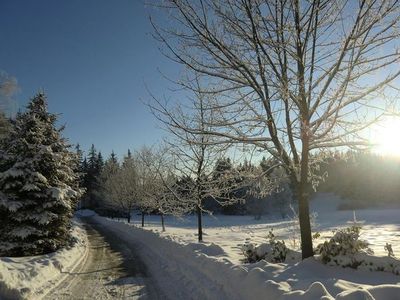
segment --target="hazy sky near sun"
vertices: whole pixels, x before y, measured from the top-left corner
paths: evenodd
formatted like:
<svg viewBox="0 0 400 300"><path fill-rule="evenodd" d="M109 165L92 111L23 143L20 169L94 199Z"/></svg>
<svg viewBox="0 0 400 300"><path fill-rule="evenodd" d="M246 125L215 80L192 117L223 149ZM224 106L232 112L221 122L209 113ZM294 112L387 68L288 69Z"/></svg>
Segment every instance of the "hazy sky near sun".
<svg viewBox="0 0 400 300"><path fill-rule="evenodd" d="M48 0L0 0L0 69L17 78L21 90L16 96L20 109L24 108L27 102L39 89L43 88L48 96L49 110L56 113L61 113L60 122L66 124L65 134L72 143L80 143L83 149L87 150L92 143L107 156L113 148L118 155L122 155L129 148L133 149L145 144L149 145L158 141L163 133L158 127L157 123L142 102L149 98L146 85L156 94L161 95L170 85L158 71L175 76L179 68L160 54L158 48L159 44L151 37L152 28L148 18L150 11L142 0L66 0L62 1Z"/></svg>

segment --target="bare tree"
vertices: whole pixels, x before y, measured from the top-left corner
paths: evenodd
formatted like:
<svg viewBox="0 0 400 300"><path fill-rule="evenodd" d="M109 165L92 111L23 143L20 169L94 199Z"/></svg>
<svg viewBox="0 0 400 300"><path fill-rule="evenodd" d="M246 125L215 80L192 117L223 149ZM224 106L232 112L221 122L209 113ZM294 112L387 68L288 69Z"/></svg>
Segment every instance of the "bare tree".
<svg viewBox="0 0 400 300"><path fill-rule="evenodd" d="M131 220L131 214L138 202L139 197L138 192L139 191L138 174L133 158L129 155L124 158L123 164L119 167L115 164L108 163L101 177L103 180L102 184L104 192L103 193L105 197L105 201L110 207L115 208L125 213L129 224Z"/></svg>
<svg viewBox="0 0 400 300"><path fill-rule="evenodd" d="M385 105L382 100L387 96L387 87L394 83L400 72L396 65L399 61L399 23L400 13L398 0L360 0L356 1L334 0L274 0L163 0L162 5L168 13L170 28L160 27L153 22L156 38L161 41L167 56L186 67L189 79L191 71L203 77L203 93L212 93L216 95L208 105L208 109L214 109L215 118L207 129L195 127L187 130L190 134L199 133L217 136L223 141L250 144L263 149L280 162L290 176L299 204L299 213L303 259L313 255L309 210L308 186L315 180L312 170L314 160L309 156L314 150L336 147L361 147L367 144L361 133L372 123L378 120ZM183 80L178 82L187 89L198 90L198 86L189 80Z"/></svg>
<svg viewBox="0 0 400 300"><path fill-rule="evenodd" d="M138 191L140 196L139 205L142 210L142 226L144 226L144 211L156 211L160 214L161 220L162 230L165 231L164 215L169 215L180 216L188 212L188 208L184 204L178 196L175 190L176 177L173 173L173 165L169 159L165 147L156 148L142 147L143 148L135 153L138 169Z"/></svg>
<svg viewBox="0 0 400 300"><path fill-rule="evenodd" d="M225 152L226 145L220 145L214 136L207 134L210 125L214 117L213 112L205 107L207 95L201 93L195 92L193 98L187 97L187 106L179 105L172 107L166 103L162 103L154 97L149 106L153 114L164 126L167 131L171 133L171 138L165 142L168 144L168 150L174 162L174 166L175 172L181 179L175 187L175 194L181 203L191 211L195 211L197 215L198 233L198 240L203 241L203 227L202 212L212 213L204 209L204 201L207 199L212 199L222 205L230 205L241 199L234 192L240 187L233 171L229 172L224 172L215 177L214 168L218 160ZM190 130L195 128L195 133Z"/></svg>

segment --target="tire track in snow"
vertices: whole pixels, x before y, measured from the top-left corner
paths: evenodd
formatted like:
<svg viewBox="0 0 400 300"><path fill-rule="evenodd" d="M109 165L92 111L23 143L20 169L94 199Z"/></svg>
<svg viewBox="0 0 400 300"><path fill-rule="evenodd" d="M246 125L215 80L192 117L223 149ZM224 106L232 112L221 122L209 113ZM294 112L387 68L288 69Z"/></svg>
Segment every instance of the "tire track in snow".
<svg viewBox="0 0 400 300"><path fill-rule="evenodd" d="M88 235L89 245L89 251L87 259L78 270L68 274L64 280L43 298L47 300L54 299L136 299L166 299L161 294L156 287L152 286L152 281L148 278L145 266L141 263L132 247L127 247L124 242L109 231L103 226L86 219L85 226Z"/></svg>

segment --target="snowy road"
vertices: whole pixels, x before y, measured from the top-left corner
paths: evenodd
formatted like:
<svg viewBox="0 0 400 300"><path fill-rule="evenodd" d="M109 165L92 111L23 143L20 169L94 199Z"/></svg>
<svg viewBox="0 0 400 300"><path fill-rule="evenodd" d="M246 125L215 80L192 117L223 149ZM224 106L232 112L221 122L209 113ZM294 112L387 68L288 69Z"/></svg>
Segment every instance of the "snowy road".
<svg viewBox="0 0 400 300"><path fill-rule="evenodd" d="M74 272L69 273L65 279L48 293L44 299L149 299L165 299L165 298L148 275L145 265L140 260L135 252L135 245L128 244L115 235L102 225L94 222L92 218L84 218L86 231L87 231L89 243L89 253L87 258L81 266Z"/></svg>

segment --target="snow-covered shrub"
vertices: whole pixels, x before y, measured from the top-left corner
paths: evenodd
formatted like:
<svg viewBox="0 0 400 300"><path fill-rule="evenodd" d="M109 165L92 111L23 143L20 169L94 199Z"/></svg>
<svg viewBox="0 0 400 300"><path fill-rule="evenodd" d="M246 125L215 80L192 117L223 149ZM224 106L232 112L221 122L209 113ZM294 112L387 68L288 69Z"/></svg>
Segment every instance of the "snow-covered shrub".
<svg viewBox="0 0 400 300"><path fill-rule="evenodd" d="M246 257L246 261L252 263L263 259L267 261L277 263L285 261L289 250L286 246L284 241L277 240L271 229L268 235L269 242L261 244L257 246L251 243L245 243L242 247L242 251L245 257Z"/></svg>
<svg viewBox="0 0 400 300"><path fill-rule="evenodd" d="M350 227L336 231L333 237L329 240L317 246L316 254L319 254L319 259L326 264L336 266L349 267L362 270L391 272L396 275L400 275L400 261L395 258L392 249L391 244L386 243L385 250L389 252L387 257L377 257L372 255L373 253L369 247L367 241L359 240L361 227L354 225Z"/></svg>
<svg viewBox="0 0 400 300"><path fill-rule="evenodd" d="M326 264L332 262L338 265L355 268L361 263L354 259L355 254L364 253L371 254L372 250L368 246L368 242L363 240L359 240L361 227L354 225L344 229L337 230L334 235L330 240L323 243L317 246L316 252L320 255L321 261Z"/></svg>

